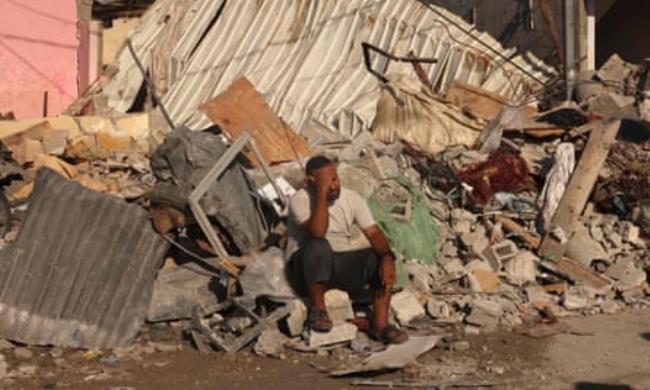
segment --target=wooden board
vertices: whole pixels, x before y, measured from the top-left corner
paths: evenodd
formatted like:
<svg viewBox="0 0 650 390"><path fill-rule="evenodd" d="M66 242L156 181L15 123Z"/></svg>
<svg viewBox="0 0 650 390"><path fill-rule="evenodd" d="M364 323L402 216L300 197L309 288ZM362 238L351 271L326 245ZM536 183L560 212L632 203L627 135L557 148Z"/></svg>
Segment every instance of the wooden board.
<svg viewBox="0 0 650 390"><path fill-rule="evenodd" d="M555 214L551 222L549 230L544 237L539 248L540 256L560 260L566 251L568 242L573 236L578 219L582 213L595 183L607 157L609 150L615 139L620 127L620 120L601 121L591 132L590 137L562 198ZM557 228L561 228L567 238L565 243L550 233Z"/></svg>
<svg viewBox="0 0 650 390"><path fill-rule="evenodd" d="M499 113L504 105L512 103L505 97L472 85L456 80L451 85L446 95L446 99L456 106L463 108L467 108L474 114L483 119L490 120L496 117ZM535 111L531 108L525 106L524 109L527 113L532 115Z"/></svg>
<svg viewBox="0 0 650 390"><path fill-rule="evenodd" d="M209 101L202 104L199 108L234 142L245 132L249 132L254 140L264 158L271 164L285 162L296 159L296 153L302 158L310 155L311 153L305 141L279 117L273 111L262 96L246 78L242 77L233 83L226 91ZM244 153L253 166L260 166L252 152L245 149Z"/></svg>

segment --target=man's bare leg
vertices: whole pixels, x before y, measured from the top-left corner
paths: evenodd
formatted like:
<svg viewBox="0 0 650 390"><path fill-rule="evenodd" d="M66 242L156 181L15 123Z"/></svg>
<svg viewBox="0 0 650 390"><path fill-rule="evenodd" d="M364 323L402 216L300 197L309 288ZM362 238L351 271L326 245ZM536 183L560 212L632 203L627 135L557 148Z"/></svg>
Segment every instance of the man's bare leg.
<svg viewBox="0 0 650 390"><path fill-rule="evenodd" d="M327 289L326 284L322 282L317 282L319 283L315 283L308 287L308 294L310 299L311 307L317 309L324 310L326 309L325 304L325 300L324 296Z"/></svg>
<svg viewBox="0 0 650 390"><path fill-rule="evenodd" d="M388 288L382 288L373 290L373 326L375 331L379 333L388 325L388 317L390 305L390 301L391 293Z"/></svg>

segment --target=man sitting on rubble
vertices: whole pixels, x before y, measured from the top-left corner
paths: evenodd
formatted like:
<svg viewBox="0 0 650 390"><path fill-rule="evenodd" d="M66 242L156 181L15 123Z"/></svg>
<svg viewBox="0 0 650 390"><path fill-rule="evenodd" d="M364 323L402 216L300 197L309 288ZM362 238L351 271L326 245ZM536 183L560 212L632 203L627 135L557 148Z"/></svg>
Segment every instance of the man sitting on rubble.
<svg viewBox="0 0 650 390"><path fill-rule="evenodd" d="M371 333L373 337L386 343L402 343L408 339L407 333L388 323L391 291L396 279L394 258L386 238L374 221L366 201L357 193L341 187L335 164L325 156L317 156L310 159L306 165L307 185L293 196L290 203L287 252L290 257L290 268L296 278L303 282L309 296L310 306L308 325L315 332L329 332L333 326L326 309L324 296L327 289L336 288L346 291L352 295L359 294L369 284L373 295L373 317Z"/></svg>

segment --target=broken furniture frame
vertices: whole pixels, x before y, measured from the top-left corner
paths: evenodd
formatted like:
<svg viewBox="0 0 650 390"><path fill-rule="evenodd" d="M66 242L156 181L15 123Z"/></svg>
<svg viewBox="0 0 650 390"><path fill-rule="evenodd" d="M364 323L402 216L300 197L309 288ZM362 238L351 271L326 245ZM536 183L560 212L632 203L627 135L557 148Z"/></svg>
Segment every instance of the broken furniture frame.
<svg viewBox="0 0 650 390"><path fill-rule="evenodd" d="M399 62L407 62L416 65L420 63L437 63L438 60L434 58L415 58L411 55L407 57L399 57L385 51L367 42L362 42L363 55L364 59L364 63L367 70L378 78L384 83L388 83L388 80L384 74L380 73L372 68L370 55L372 51L376 52L391 60ZM420 78L422 73L418 71L418 66L414 69ZM430 81L426 84L430 85Z"/></svg>
<svg viewBox="0 0 650 390"><path fill-rule="evenodd" d="M218 336L210 327L202 323L202 318L204 315L199 307L195 307L192 316L191 324L192 326L192 337L199 351L204 354L210 352L201 338L207 338L212 346L229 353L233 353L240 350L259 336L266 327L289 315L290 311L290 306L286 304L278 308L266 317L260 317L247 307L236 300L232 300L220 305L220 311L234 305L240 309L257 323L242 335L231 341L227 341Z"/></svg>
<svg viewBox="0 0 650 390"><path fill-rule="evenodd" d="M278 186L267 164L249 133L245 131L226 151L205 176L189 196L188 203L197 221L215 252L221 259L226 261L230 257L209 220L207 215L200 204L200 200L219 177L223 173L242 150L247 146L251 148L255 156L261 165L263 170L276 192L280 197L281 202L284 194ZM227 272L232 273L228 266L222 266Z"/></svg>

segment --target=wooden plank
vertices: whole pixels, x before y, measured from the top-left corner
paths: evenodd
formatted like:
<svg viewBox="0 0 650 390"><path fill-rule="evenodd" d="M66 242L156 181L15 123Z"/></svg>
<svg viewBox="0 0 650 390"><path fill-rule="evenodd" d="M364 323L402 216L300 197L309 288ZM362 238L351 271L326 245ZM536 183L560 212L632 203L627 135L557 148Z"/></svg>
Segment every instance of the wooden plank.
<svg viewBox="0 0 650 390"><path fill-rule="evenodd" d="M200 110L206 114L232 141L237 140L244 132L249 132L258 146L263 158L271 164L296 160L296 154L301 157L308 157L311 153L305 141L279 117L272 110L264 100L262 96L246 78L242 77L236 81L224 92L212 100L201 105ZM245 150L244 154L253 166L259 166L259 163L251 150Z"/></svg>
<svg viewBox="0 0 650 390"><path fill-rule="evenodd" d="M605 277L593 271L584 265L568 258L561 258L563 259L542 261L539 265L568 280L573 283L586 285L598 289L604 288L612 283Z"/></svg>
<svg viewBox="0 0 650 390"><path fill-rule="evenodd" d="M553 218L549 230L544 237L538 251L541 256L559 260L565 253L568 241L572 238L579 217L582 213L601 169L607 157L609 150L615 139L620 127L620 120L607 120L599 123L591 133L590 137ZM567 239L563 242L551 232L557 229L561 229Z"/></svg>
<svg viewBox="0 0 650 390"><path fill-rule="evenodd" d="M495 219L502 224L504 230L515 235L533 248L538 248L540 244L540 239L536 237L531 234L523 227L515 221L509 218L503 216L499 216Z"/></svg>
<svg viewBox="0 0 650 390"><path fill-rule="evenodd" d="M505 97L472 85L456 80L451 85L446 95L446 99L455 105L461 108L468 108L470 112L483 119L490 120L496 117L499 113L504 105L512 103ZM529 107L523 107L526 113L532 115L535 111Z"/></svg>

